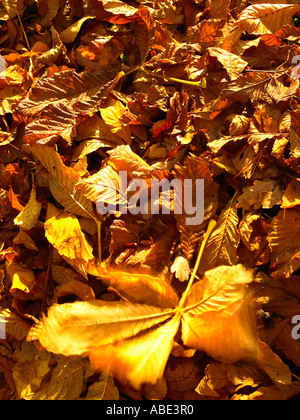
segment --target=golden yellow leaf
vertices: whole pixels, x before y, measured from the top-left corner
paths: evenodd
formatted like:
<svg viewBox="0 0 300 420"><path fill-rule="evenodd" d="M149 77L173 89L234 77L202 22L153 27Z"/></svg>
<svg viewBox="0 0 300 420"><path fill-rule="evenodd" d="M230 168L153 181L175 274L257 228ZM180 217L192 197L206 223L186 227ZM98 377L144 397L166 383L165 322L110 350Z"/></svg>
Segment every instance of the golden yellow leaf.
<svg viewBox="0 0 300 420"><path fill-rule="evenodd" d="M85 22L95 18L92 16L86 16L74 23L67 28L60 34L60 38L63 43L72 43L76 38L82 27Z"/></svg>
<svg viewBox="0 0 300 420"><path fill-rule="evenodd" d="M118 14L124 15L128 17L134 16L137 13L138 9L118 0L103 0L103 6L105 10L116 15L120 15Z"/></svg>
<svg viewBox="0 0 300 420"><path fill-rule="evenodd" d="M179 279L179 281L183 282L187 281L190 277L191 272L188 260L184 257L180 255L176 257L174 262L171 268L171 273L175 273L175 277Z"/></svg>
<svg viewBox="0 0 300 420"><path fill-rule="evenodd" d="M221 267L206 273L206 277L192 287L185 303L178 304L178 308L161 308L122 301L114 302L94 301L52 306L47 315L30 332L28 339L37 339L49 351L70 356L90 353L93 364L100 370L109 363L110 370L121 380L129 380L134 387L139 388L143 382L155 383L162 376L166 362L172 349L173 340L182 318L182 338L185 345L205 351L210 355L227 363L243 360L243 359L255 361L257 345L256 326L252 305L252 296L246 286L253 281L252 273L241 266L234 267Z"/></svg>
<svg viewBox="0 0 300 420"><path fill-rule="evenodd" d="M106 166L95 174L87 178L82 180L78 183L76 187L78 192L82 194L88 199L96 203L100 201L108 204L115 205L120 202L125 204L125 199L119 195L120 185L120 178L118 173L115 169L110 166Z"/></svg>
<svg viewBox="0 0 300 420"><path fill-rule="evenodd" d="M119 291L121 295L133 302L144 303L155 306L169 308L176 307L179 301L178 297L172 288L166 282L159 278L144 274L130 273L114 270L108 267L99 270L99 275L106 285L110 286Z"/></svg>
<svg viewBox="0 0 300 420"><path fill-rule="evenodd" d="M93 347L102 346L132 337L145 330L162 322L171 317L175 310L154 307L126 302L109 302L96 300L87 302L76 302L72 304L54 305L49 309L47 317L44 317L41 322L34 326L30 332L28 339L38 339L42 345L49 351L67 356L74 355L79 355L89 352Z"/></svg>
<svg viewBox="0 0 300 420"><path fill-rule="evenodd" d="M300 217L298 209L282 209L279 213L273 220L269 228L268 240L271 251L271 260L279 267L278 274L284 277L288 277L300 267L299 248L300 250Z"/></svg>
<svg viewBox="0 0 300 420"><path fill-rule="evenodd" d="M250 34L262 35L267 34L273 34L283 26L292 22L292 17L300 11L300 5L294 4L273 4L265 3L263 4L258 4L250 6L242 11L237 22L239 27Z"/></svg>
<svg viewBox="0 0 300 420"><path fill-rule="evenodd" d="M267 179L262 180L258 180L254 181L253 186L243 188L243 193L239 196L238 201L238 208L242 208L247 211L252 205L255 210L262 208L265 209L271 209L276 205L280 205L282 201L282 196L283 194L280 186L278 182L274 180L265 178Z"/></svg>
<svg viewBox="0 0 300 420"><path fill-rule="evenodd" d="M95 152L101 148L106 147L110 147L114 144L113 143L108 141L109 140L85 140L87 141L83 141L80 145L75 148L72 160L75 161L79 160L94 152Z"/></svg>
<svg viewBox="0 0 300 420"><path fill-rule="evenodd" d="M62 256L73 260L82 260L86 262L94 259L91 245L88 243L86 238L81 229L80 224L76 216L66 211L58 209L50 203L48 203L47 220L46 218L45 228L46 236L48 240L58 251Z"/></svg>
<svg viewBox="0 0 300 420"><path fill-rule="evenodd" d="M12 19L16 17L17 17L18 13L21 17L25 9L24 4L24 0L2 0L2 2L1 2L6 11L8 15L4 17L6 18L4 19Z"/></svg>
<svg viewBox="0 0 300 420"><path fill-rule="evenodd" d="M13 367L13 377L16 388L17 394L20 399L31 399L31 397L39 388L43 379L51 369L49 365L51 357L51 354L45 351L39 352L34 345L34 343L29 343L25 341L22 345L21 349L16 351L14 355L16 362Z"/></svg>
<svg viewBox="0 0 300 420"><path fill-rule="evenodd" d="M212 56L216 57L217 59L223 66L226 70L231 81L236 79L243 71L248 65L246 61L242 59L238 56L232 53L221 48L211 47L212 48L208 48L209 54Z"/></svg>
<svg viewBox="0 0 300 420"><path fill-rule="evenodd" d="M222 266L207 272L204 279L192 286L207 242L216 225L216 221L211 221L202 244L190 281L180 301L172 299L176 296L161 280L149 276L135 275L132 281L126 279L130 274L107 269L102 265L93 266L93 274L118 287L121 291L120 295L128 293L128 297L142 299L141 294L146 294L145 302L157 292L158 304L163 297L164 304L170 303L174 306L165 308L126 301L104 301L96 300L51 306L47 315L32 328L27 339L40 341L41 345L51 352L68 356L89 354L94 366L100 370L108 367L121 381L128 382L138 390L144 382L154 384L162 377L168 359L174 344L174 339L182 320L182 340L185 345L205 351L210 355L228 363L243 360L256 360L257 348L256 322L252 305L252 294L247 287L253 280L252 271L248 271L241 265L233 267ZM136 291L137 283L141 283L141 291Z"/></svg>
<svg viewBox="0 0 300 420"><path fill-rule="evenodd" d="M80 400L85 400L89 401L94 400L107 400L111 401L115 400L119 400L119 392L117 387L115 386L113 377L105 373L101 373L99 381L89 386L87 395L83 398L80 398Z"/></svg>
<svg viewBox="0 0 300 420"><path fill-rule="evenodd" d="M122 381L129 381L134 388L140 389L141 385L145 383L155 384L163 375L168 358L173 346L174 338L179 327L180 321L178 317L175 317L162 326L144 335L109 346L103 348L101 347L91 350L90 355L91 362L97 369L102 370L108 366L113 374Z"/></svg>
<svg viewBox="0 0 300 420"><path fill-rule="evenodd" d="M38 249L33 240L23 229L20 229L19 234L14 238L13 242L16 244L22 244L28 249L32 251L38 251Z"/></svg>
<svg viewBox="0 0 300 420"><path fill-rule="evenodd" d="M33 185L32 189L28 204L25 207L17 217L15 218L14 223L22 228L23 230L28 231L34 228L35 227L39 217L42 208L42 204L37 201L36 198L36 190L34 186Z"/></svg>
<svg viewBox="0 0 300 420"><path fill-rule="evenodd" d="M109 105L105 108L101 108L100 112L102 117L106 124L108 124L111 128L113 133L116 134L123 139L125 143L130 144L131 142L131 132L129 128L125 126L125 125L121 120L122 115L127 112L127 108L118 100L112 100Z"/></svg>
<svg viewBox="0 0 300 420"><path fill-rule="evenodd" d="M22 86L26 79L27 74L26 70L18 65L13 65L8 67L5 71L1 73L0 85L5 84L9 85L10 86Z"/></svg>
<svg viewBox="0 0 300 420"><path fill-rule="evenodd" d="M7 263L7 272L11 279L12 285L10 291L13 293L19 290L27 294L31 293L35 285L35 275L33 270L21 265L13 263Z"/></svg>
<svg viewBox="0 0 300 420"><path fill-rule="evenodd" d="M109 161L116 167L118 171L127 171L130 175L134 172L143 172L150 168L148 164L140 157L135 153L134 153L129 145L124 146L119 146L109 152L110 157Z"/></svg>

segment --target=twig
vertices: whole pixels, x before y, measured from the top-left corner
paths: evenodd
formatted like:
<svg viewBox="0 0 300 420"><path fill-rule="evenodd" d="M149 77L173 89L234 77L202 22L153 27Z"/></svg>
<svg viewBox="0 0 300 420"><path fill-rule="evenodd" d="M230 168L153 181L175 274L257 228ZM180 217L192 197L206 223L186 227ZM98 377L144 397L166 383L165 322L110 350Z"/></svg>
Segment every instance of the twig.
<svg viewBox="0 0 300 420"><path fill-rule="evenodd" d="M16 13L24 36L28 51L30 50L30 46L27 35L24 28L22 21L17 9L16 8Z"/></svg>

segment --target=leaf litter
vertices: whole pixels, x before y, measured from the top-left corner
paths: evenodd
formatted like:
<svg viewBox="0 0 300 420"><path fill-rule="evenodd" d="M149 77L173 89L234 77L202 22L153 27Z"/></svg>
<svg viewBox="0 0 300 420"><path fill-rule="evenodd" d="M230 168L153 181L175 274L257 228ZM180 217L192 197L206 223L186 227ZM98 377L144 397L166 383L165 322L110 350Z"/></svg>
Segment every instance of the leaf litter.
<svg viewBox="0 0 300 420"><path fill-rule="evenodd" d="M300 169L299 40L300 6L295 2L227 0L110 1L106 0L8 1L0 3L0 42L3 67L0 76L0 400L132 400L139 399L166 400L286 400L300 397L300 347L295 320L300 318ZM189 179L193 186L180 204L172 194L160 193L156 203L161 213L133 211L152 184L163 180L176 181L182 188ZM197 179L204 179L204 211L202 223L188 224L189 211L176 208L195 194ZM120 186L124 170L130 182L144 181L138 198ZM99 200L108 206L132 211L116 211L104 216L96 212Z"/></svg>

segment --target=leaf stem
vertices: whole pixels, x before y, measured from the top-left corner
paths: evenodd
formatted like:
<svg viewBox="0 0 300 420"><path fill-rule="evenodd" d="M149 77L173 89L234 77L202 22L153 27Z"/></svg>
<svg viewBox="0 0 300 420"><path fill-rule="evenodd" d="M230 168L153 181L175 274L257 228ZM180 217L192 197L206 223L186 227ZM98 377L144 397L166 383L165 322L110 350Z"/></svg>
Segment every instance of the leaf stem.
<svg viewBox="0 0 300 420"><path fill-rule="evenodd" d="M162 79L167 82L172 82L179 83L195 87L200 87L205 88L206 86L206 79L204 78L200 81L192 81L174 78L172 77L163 76L154 72L149 71L143 68L144 67L139 67L138 69L153 77Z"/></svg>
<svg viewBox="0 0 300 420"><path fill-rule="evenodd" d="M207 243L211 235L217 224L216 220L211 220L209 223L205 236L202 243L193 272L191 276L187 287L185 291L182 296L181 300L178 307L179 308L181 309L184 305L186 301L188 295L196 277L199 267L202 256Z"/></svg>

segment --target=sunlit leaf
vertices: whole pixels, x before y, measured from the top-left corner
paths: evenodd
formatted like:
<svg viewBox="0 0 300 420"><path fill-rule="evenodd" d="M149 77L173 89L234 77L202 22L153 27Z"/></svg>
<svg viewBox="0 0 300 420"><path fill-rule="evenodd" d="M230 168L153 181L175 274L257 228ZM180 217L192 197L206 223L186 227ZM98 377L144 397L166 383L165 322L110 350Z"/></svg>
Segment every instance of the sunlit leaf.
<svg viewBox="0 0 300 420"><path fill-rule="evenodd" d="M76 216L68 212L59 210L51 204L48 204L47 219L45 225L46 236L48 240L58 251L61 255L72 260L82 260L86 262L94 259L92 248L81 229L80 224Z"/></svg>
<svg viewBox="0 0 300 420"><path fill-rule="evenodd" d="M162 326L146 334L130 340L126 340L118 344L109 346L102 348L92 349L90 355L91 361L95 367L101 370L107 366L109 366L114 375L124 381L128 380L136 389L140 388L142 384L147 383L155 384L163 375L168 358L173 346L174 337L179 327L180 322L178 318L174 318Z"/></svg>
<svg viewBox="0 0 300 420"><path fill-rule="evenodd" d="M42 204L37 201L36 196L36 189L37 188L33 187L31 193L28 204L26 206L16 218L15 217L14 223L19 226L26 231L28 231L34 228L37 222L42 208Z"/></svg>
<svg viewBox="0 0 300 420"><path fill-rule="evenodd" d="M244 10L242 12L239 16L237 23L241 28L251 34L263 35L264 34L274 33L286 24L290 24L293 16L297 14L300 10L300 6L295 4L268 4L264 3L250 6Z"/></svg>
<svg viewBox="0 0 300 420"><path fill-rule="evenodd" d="M56 200L69 211L77 215L89 218L94 218L93 208L91 202L83 195L74 188L80 179L80 175L71 168L64 165L62 160L58 153L52 148L37 145L30 148L31 152L35 155L47 170L49 175L49 183L51 191Z"/></svg>
<svg viewBox="0 0 300 420"><path fill-rule="evenodd" d="M239 360L245 359L255 360L257 349L256 322L252 306L252 297L246 286L253 281L252 273L239 265L234 267L228 267L222 266L207 272L203 280L194 285L187 300L185 311L182 318L182 337L185 345L205 351L215 358L225 363L233 363Z"/></svg>
<svg viewBox="0 0 300 420"><path fill-rule="evenodd" d="M63 354L67 356L72 355L80 355L88 352L94 347L102 346L120 341L134 336L141 332L166 320L173 314L172 310L125 302L88 301L90 302L78 302L71 304L55 305L49 310L47 318L45 318L30 331L29 339L38 339L46 349L54 353Z"/></svg>

